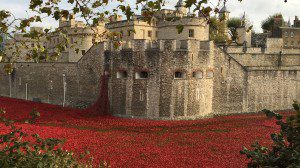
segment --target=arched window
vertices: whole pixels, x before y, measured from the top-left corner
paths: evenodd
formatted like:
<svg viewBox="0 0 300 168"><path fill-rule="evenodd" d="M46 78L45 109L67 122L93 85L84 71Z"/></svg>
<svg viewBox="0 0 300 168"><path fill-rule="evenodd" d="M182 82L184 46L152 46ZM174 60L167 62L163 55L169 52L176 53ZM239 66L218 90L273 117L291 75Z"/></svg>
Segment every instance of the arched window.
<svg viewBox="0 0 300 168"><path fill-rule="evenodd" d="M117 72L117 79L127 79L128 75L127 71L123 70L121 70Z"/></svg>
<svg viewBox="0 0 300 168"><path fill-rule="evenodd" d="M185 79L186 77L186 72L185 71L181 71L177 70L179 71L175 71L174 75L174 79Z"/></svg>
<svg viewBox="0 0 300 168"><path fill-rule="evenodd" d="M203 72L201 71L194 71L193 74L193 78L200 79L204 78L203 77Z"/></svg>
<svg viewBox="0 0 300 168"><path fill-rule="evenodd" d="M136 72L135 75L135 79L148 79L149 77L149 72L147 71L138 71L140 72Z"/></svg>
<svg viewBox="0 0 300 168"><path fill-rule="evenodd" d="M206 73L206 78L213 78L214 77L214 73L213 70L207 70Z"/></svg>

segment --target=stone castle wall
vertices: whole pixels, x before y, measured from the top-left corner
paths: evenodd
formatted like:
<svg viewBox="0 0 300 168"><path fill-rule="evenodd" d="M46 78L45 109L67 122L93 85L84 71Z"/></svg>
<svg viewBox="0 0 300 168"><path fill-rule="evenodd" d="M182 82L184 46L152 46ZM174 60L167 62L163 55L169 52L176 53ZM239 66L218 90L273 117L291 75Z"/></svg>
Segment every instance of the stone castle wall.
<svg viewBox="0 0 300 168"><path fill-rule="evenodd" d="M264 51L260 48L247 48L247 50L243 50L243 47L235 46L228 47L227 51L231 57L238 61L245 70L246 74L244 82L243 111L250 112L258 111L266 108L274 110L289 109L294 100L300 100L300 75L299 77L300 69L300 51L296 49L288 49L280 48L281 44L276 45L276 39L267 39L276 49L272 50L272 47L268 48Z"/></svg>
<svg viewBox="0 0 300 168"><path fill-rule="evenodd" d="M214 80L213 101L213 109L214 113L219 115L223 114L236 113L247 112L245 108L245 104L244 103L246 94L245 92L247 80L247 72L244 66L242 66L239 62L229 55L225 53L220 49L216 47L215 51L215 76Z"/></svg>
<svg viewBox="0 0 300 168"><path fill-rule="evenodd" d="M295 101L300 101L300 66L296 67L284 67L280 68L272 67L256 67L248 69L247 91L246 93L247 97L245 103L246 103L247 111L253 112L265 109L279 110L286 109L291 109L291 104Z"/></svg>
<svg viewBox="0 0 300 168"><path fill-rule="evenodd" d="M237 113L246 112L255 112L264 109L279 110L290 109L293 102L294 101L300 100L300 67L299 61L300 57L293 56L289 59L289 55L282 59L282 64L279 68L277 65L277 59L268 57L264 57L264 55L257 55L258 60L252 62L247 55L241 55L235 59L236 55L228 57L220 61L216 61L216 64L220 63L218 72L214 84L213 110L215 114ZM222 57L221 54L217 54Z"/></svg>
<svg viewBox="0 0 300 168"><path fill-rule="evenodd" d="M89 105L96 101L99 94L100 77L105 68L110 73L109 88L109 94L111 109L114 115L126 117L135 117L165 119L190 119L217 114L224 114L254 112L267 108L272 110L289 109L293 100L300 100L300 68L299 57L291 51L284 51L281 57L281 63L278 67L278 55L268 53L259 53L257 49L250 49L251 53L235 52L227 53L209 41L187 40L161 40L150 43L146 40L133 40L130 46L123 46L119 49L114 49L112 44L106 42L95 45L89 50L85 56L76 63L16 63L14 72L10 77L0 70L0 95L26 99L26 85L27 87L27 99L39 98L44 102L62 105L64 92L63 81L63 73L66 77L66 105L73 106L80 104ZM148 77L144 80L137 76L142 72L148 72ZM179 72L183 78L175 78L175 74ZM254 59L253 52L257 52ZM1 70L5 64L1 63ZM236 51L241 50L237 47ZM283 54L288 52L292 54Z"/></svg>
<svg viewBox="0 0 300 168"><path fill-rule="evenodd" d="M213 70L213 56L208 49L200 51L200 45L199 41L190 40L186 41L186 49L177 48L176 40L168 40L164 41L160 41L160 45L156 48L134 47L128 50L110 52L111 62L110 70L111 74L110 84L111 106L112 113L124 116L132 116L154 118L170 118L174 119L187 118L193 118L212 114L212 97L213 79L205 77L207 70ZM149 73L148 79L137 79L135 74L141 71L145 71ZM129 75L125 78L118 78L117 73L125 71ZM183 78L174 79L174 72L180 72L184 74ZM132 46L145 46L146 40L140 40ZM195 71L201 72L203 77L197 79L192 76Z"/></svg>
<svg viewBox="0 0 300 168"><path fill-rule="evenodd" d="M32 100L35 99L39 99L43 102L54 104L62 105L64 100L64 92L63 75L66 75L66 90L65 105L70 106L75 106L82 103L88 105L94 102L99 94L99 89L100 77L103 72L103 54L101 55L104 46L99 44L92 47L84 57L78 63L59 63L55 62L51 63L14 63L14 72L10 75L5 74L3 70L0 71L0 92L1 96L10 96L15 98ZM0 69L2 69L7 63L0 63Z"/></svg>

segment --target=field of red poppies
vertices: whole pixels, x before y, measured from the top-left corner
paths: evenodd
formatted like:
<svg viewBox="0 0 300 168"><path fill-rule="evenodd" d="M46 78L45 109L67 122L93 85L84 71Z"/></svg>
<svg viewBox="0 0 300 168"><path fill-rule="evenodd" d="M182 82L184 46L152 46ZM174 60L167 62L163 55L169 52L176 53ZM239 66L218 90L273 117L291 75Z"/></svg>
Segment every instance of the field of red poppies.
<svg viewBox="0 0 300 168"><path fill-rule="evenodd" d="M104 160L110 163L111 167L162 167L166 168L171 167L189 167L222 168L233 167L235 168L247 166L247 158L239 153L243 146L250 147L251 144L257 141L264 145L271 145L270 133L280 131L272 119L267 119L264 114L250 114L218 117L210 119L206 119L190 121L156 121L136 119L127 119L108 116L100 116L96 115L89 110L83 110L67 108L51 105L0 97L0 108L4 108L7 112L6 117L17 120L28 118L30 112L34 107L42 114L35 125L25 124L19 124L27 134L38 133L41 137L48 138L58 138L67 140L63 148L79 153L89 150L94 160L95 165ZM0 124L0 134L8 131L3 124ZM290 112L283 112L284 117L293 114Z"/></svg>

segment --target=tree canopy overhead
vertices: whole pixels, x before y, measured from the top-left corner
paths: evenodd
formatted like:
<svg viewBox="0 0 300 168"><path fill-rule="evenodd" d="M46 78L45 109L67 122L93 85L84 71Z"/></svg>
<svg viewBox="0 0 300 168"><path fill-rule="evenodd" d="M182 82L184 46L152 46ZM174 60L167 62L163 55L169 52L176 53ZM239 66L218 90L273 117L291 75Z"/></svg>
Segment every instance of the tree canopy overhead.
<svg viewBox="0 0 300 168"><path fill-rule="evenodd" d="M262 22L261 28L265 31L271 31L275 28L276 24L275 19L277 19L281 20L281 23L278 24L282 24L284 20L283 21L283 17L281 13L278 13L270 16ZM281 25L276 25L279 26Z"/></svg>

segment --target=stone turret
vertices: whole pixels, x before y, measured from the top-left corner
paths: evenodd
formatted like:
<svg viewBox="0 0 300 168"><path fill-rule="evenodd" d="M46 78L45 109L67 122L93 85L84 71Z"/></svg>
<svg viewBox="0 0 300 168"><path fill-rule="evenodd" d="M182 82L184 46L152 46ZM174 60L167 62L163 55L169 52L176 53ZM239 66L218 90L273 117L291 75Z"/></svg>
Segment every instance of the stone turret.
<svg viewBox="0 0 300 168"><path fill-rule="evenodd" d="M220 10L219 15L219 19L221 23L221 28L220 32L221 31L220 33L225 35L228 36L228 32L227 21L228 21L230 12L228 11L225 2L224 5L222 9Z"/></svg>
<svg viewBox="0 0 300 168"><path fill-rule="evenodd" d="M291 22L290 17L287 23L287 27L291 27Z"/></svg>
<svg viewBox="0 0 300 168"><path fill-rule="evenodd" d="M187 7L186 9L185 4L183 0L179 0L176 5L175 7L178 14L182 16L186 16L187 14Z"/></svg>
<svg viewBox="0 0 300 168"><path fill-rule="evenodd" d="M147 4L143 5L143 6L141 10L142 12L145 11L149 10L149 8Z"/></svg>
<svg viewBox="0 0 300 168"><path fill-rule="evenodd" d="M219 17L222 21L222 19L226 20L230 19L229 18L230 11L227 10L226 4L225 3L222 9L221 9L219 13L224 15L222 16L223 15L219 15Z"/></svg>
<svg viewBox="0 0 300 168"><path fill-rule="evenodd" d="M241 21L242 21L240 26L241 27L237 28L237 41L236 39L237 44L242 45L249 47L251 47L252 30L249 29L250 25L248 24L248 20L247 20L245 12L244 13L241 19Z"/></svg>
<svg viewBox="0 0 300 168"><path fill-rule="evenodd" d="M63 16L59 19L59 26L60 28L67 27L74 27L76 23L75 19L75 15L73 14L72 14L68 17L70 18L67 18Z"/></svg>

